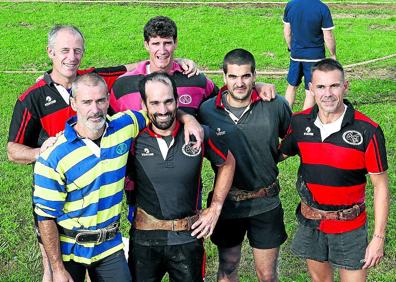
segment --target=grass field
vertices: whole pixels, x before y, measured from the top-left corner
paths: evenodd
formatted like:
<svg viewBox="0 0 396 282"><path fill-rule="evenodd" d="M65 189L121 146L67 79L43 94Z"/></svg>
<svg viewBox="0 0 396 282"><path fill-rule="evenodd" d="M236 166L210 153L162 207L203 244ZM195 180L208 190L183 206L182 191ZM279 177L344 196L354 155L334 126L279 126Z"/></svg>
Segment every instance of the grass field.
<svg viewBox="0 0 396 282"><path fill-rule="evenodd" d="M5 74L4 70L18 71L31 70L43 71L51 67L45 52L47 31L56 23L70 23L80 27L86 36L87 51L81 67L115 65L144 59L148 56L143 48L142 27L151 16L166 15L176 20L179 30L179 42L177 56L192 58L205 70L219 70L224 53L239 46L254 52L259 70L287 70L289 58L282 36L282 18L283 6L235 5L230 6L194 5L95 4L21 3L0 3L0 26L1 30L0 51L0 93L3 105L0 114L0 146L5 149L13 106L17 97L33 83L37 74ZM13 164L7 161L6 151L2 149L0 156L0 281L40 281L40 262L37 243L33 233L31 211L31 167ZM334 5L332 11L336 27L337 57L345 65L381 57L395 53L396 47L396 2L368 0L361 2L380 3L388 2L392 4L357 6ZM352 85L348 97L355 107L371 117L383 127L387 142L390 182L391 191L395 193L396 137L396 57L388 60L354 68L346 74ZM298 159L289 159L280 164L281 195L289 239L282 247L280 263L280 281L309 281L304 262L295 258L290 252L290 244L296 225L294 210L299 200L294 188ZM368 281L395 281L396 271L396 208L392 199L385 252L386 256L380 266L369 272ZM244 256L241 265L241 281L256 281L250 248L244 247ZM207 281L215 281L217 258L216 248L208 241L206 247L208 257L207 272ZM283 76L259 77L260 81L273 82L280 94L285 92L286 83ZM373 221L372 202L373 188L370 184L367 189L367 197L370 227ZM211 188L212 174L207 163L203 173L206 194ZM302 104L302 92L300 88L296 109L300 109ZM213 74L212 78L219 86L223 82L220 76ZM126 237L128 227L124 219L122 229ZM336 1L350 3L359 1Z"/></svg>

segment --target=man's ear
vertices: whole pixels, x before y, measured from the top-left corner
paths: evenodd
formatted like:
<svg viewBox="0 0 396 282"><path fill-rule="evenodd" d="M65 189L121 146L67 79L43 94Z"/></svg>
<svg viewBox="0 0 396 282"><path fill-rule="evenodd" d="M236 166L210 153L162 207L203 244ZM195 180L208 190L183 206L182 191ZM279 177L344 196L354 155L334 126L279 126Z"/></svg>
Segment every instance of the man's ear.
<svg viewBox="0 0 396 282"><path fill-rule="evenodd" d="M147 108L143 100L141 102L142 110L147 112Z"/></svg>
<svg viewBox="0 0 396 282"><path fill-rule="evenodd" d="M55 55L55 52L52 48L48 47L47 46L47 51L48 57L52 59Z"/></svg>
<svg viewBox="0 0 396 282"><path fill-rule="evenodd" d="M149 51L149 42L148 41L144 41L144 46L147 51Z"/></svg>
<svg viewBox="0 0 396 282"><path fill-rule="evenodd" d="M70 97L70 104L73 110L76 111L77 111L77 108L75 102L75 98L71 96Z"/></svg>
<svg viewBox="0 0 396 282"><path fill-rule="evenodd" d="M313 87L312 82L309 82L309 90L312 96L313 95L314 97Z"/></svg>

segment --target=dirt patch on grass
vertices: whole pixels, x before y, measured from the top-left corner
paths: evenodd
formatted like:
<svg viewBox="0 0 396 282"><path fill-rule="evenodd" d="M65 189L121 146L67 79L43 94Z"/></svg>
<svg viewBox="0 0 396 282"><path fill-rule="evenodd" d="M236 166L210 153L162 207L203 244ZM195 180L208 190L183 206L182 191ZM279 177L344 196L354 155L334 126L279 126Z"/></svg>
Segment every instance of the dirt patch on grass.
<svg viewBox="0 0 396 282"><path fill-rule="evenodd" d="M374 24L370 24L368 27L368 29L373 30L379 30L388 31L392 31L396 30L396 25L388 25Z"/></svg>
<svg viewBox="0 0 396 282"><path fill-rule="evenodd" d="M393 17L395 17L391 15L377 14L374 15L372 14L361 14L343 13L333 13L332 17L334 18L332 19L389 19Z"/></svg>
<svg viewBox="0 0 396 282"><path fill-rule="evenodd" d="M360 67L356 67L352 69L347 69L346 72L347 72L347 76L354 79L386 79L395 80L396 82L396 67L390 67L392 66L380 68L369 68L362 66Z"/></svg>

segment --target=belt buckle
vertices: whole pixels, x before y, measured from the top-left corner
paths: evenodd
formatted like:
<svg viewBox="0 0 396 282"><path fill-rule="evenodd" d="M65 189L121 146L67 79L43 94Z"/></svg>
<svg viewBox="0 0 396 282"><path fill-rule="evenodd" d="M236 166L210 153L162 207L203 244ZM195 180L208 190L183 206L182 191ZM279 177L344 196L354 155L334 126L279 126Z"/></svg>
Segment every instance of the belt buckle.
<svg viewBox="0 0 396 282"><path fill-rule="evenodd" d="M341 220L346 220L351 219L346 217L353 216L355 219L359 214L360 212L358 208L355 208L359 206L355 205L353 207L348 209L337 212L338 218Z"/></svg>
<svg viewBox="0 0 396 282"><path fill-rule="evenodd" d="M80 243L78 244L84 243L79 240L81 235L82 236L85 234L81 233L77 233L76 237L75 238L76 243Z"/></svg>
<svg viewBox="0 0 396 282"><path fill-rule="evenodd" d="M107 229L103 228L98 230L99 231L98 238L96 242L96 244L98 244L102 243L106 241Z"/></svg>

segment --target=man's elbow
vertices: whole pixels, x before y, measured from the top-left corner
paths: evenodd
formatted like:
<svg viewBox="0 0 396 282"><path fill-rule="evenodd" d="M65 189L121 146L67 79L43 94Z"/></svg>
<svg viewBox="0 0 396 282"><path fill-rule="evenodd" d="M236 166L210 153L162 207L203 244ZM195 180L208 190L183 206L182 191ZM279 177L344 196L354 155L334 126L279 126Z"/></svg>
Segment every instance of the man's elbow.
<svg viewBox="0 0 396 282"><path fill-rule="evenodd" d="M8 160L12 162L16 162L16 159L13 152L15 152L12 149L12 144L13 146L12 142L8 142L7 145L7 154Z"/></svg>

